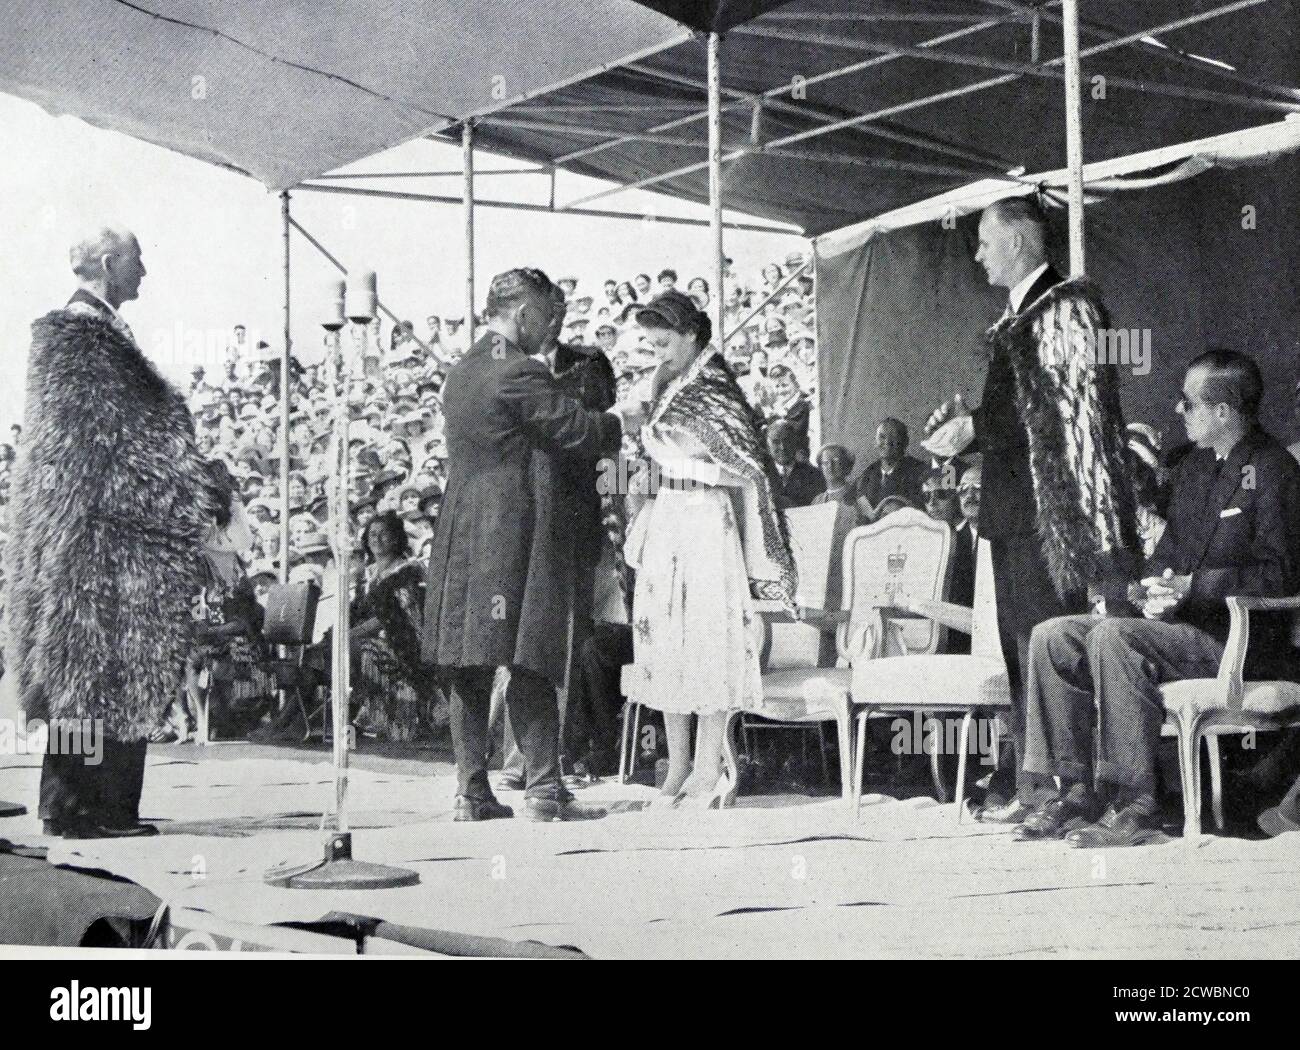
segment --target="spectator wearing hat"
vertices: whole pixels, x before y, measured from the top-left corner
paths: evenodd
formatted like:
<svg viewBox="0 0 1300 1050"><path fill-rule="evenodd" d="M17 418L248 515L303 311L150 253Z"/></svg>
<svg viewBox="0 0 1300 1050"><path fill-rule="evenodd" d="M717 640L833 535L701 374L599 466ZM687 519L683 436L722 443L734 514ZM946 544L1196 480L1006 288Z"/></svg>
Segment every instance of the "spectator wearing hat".
<svg viewBox="0 0 1300 1050"><path fill-rule="evenodd" d="M665 268L659 272L657 277L658 293L661 294L674 290L678 279L678 275L676 271L670 268Z"/></svg>
<svg viewBox="0 0 1300 1050"><path fill-rule="evenodd" d="M796 437L801 458L806 462L809 452L809 430L811 415L811 403L803 393L794 371L787 365L781 364L770 367L768 374L772 388L772 403L769 412L769 420L782 420L788 424Z"/></svg>
<svg viewBox="0 0 1300 1050"><path fill-rule="evenodd" d="M256 528L274 522L278 519L278 507L276 503L261 495L250 500L247 506L248 513Z"/></svg>
<svg viewBox="0 0 1300 1050"><path fill-rule="evenodd" d="M289 505L291 510L303 509L307 500L309 488L309 483L304 473L295 470L289 473L288 484Z"/></svg>
<svg viewBox="0 0 1300 1050"><path fill-rule="evenodd" d="M786 323L779 317L774 314L767 317L763 323L764 336L761 344L768 350L782 348L788 345L788 340L786 332Z"/></svg>
<svg viewBox="0 0 1300 1050"><path fill-rule="evenodd" d="M617 327L611 322L606 321L598 325L595 331L595 337L597 345L601 351L608 355L613 352L617 337Z"/></svg>
<svg viewBox="0 0 1300 1050"><path fill-rule="evenodd" d="M421 487L419 497L418 510L431 524L435 523L441 504L443 493L442 486L435 481L430 481Z"/></svg>

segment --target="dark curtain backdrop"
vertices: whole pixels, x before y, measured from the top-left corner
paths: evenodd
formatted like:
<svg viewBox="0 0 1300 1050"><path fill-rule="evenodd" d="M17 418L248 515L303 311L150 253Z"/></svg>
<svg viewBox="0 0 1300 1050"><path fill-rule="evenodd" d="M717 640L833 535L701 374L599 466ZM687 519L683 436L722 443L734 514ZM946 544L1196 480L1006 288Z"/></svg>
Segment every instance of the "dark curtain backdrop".
<svg viewBox="0 0 1300 1050"><path fill-rule="evenodd" d="M1290 395L1300 371L1300 193L1300 159L1287 157L1266 166L1210 172L1171 186L1115 194L1086 210L1088 273L1102 288L1115 327L1151 329L1151 369L1146 376L1123 371L1123 401L1128 420L1149 422L1163 431L1167 448L1185 436L1172 407L1188 360L1212 344L1252 352L1263 369L1266 385L1263 422L1285 444L1296 438ZM1006 305L1006 291L989 288L973 258L977 215L946 231L937 223L878 235L856 250L817 263L817 275L822 441L845 444L858 458L859 468L876 457L873 436L878 420L895 415L919 438L926 417L941 401L959 391L978 405L986 364L983 333ZM1053 232L1053 255L1061 272L1067 272L1063 214ZM1243 208L1253 207L1254 229L1243 228Z"/></svg>

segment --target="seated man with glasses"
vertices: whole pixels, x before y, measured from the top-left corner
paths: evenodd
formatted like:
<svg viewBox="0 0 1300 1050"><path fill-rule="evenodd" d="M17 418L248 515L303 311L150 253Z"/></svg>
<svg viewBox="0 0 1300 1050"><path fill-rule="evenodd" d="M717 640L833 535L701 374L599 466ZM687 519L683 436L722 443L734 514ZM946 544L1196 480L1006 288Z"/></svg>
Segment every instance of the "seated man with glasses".
<svg viewBox="0 0 1300 1050"><path fill-rule="evenodd" d="M1254 359L1235 351L1216 349L1200 355L1188 366L1177 408L1193 447L1173 472L1165 532L1137 581L1106 596L1108 613L1054 618L1035 627L1030 642L1025 770L1046 777L1060 777L1061 791L1032 812L1015 833L1018 841L1060 838L1079 848L1137 845L1160 835L1156 797L1156 751L1166 711L1158 687L1167 682L1217 676L1229 627L1227 596L1286 596L1300 590L1300 464L1256 422L1263 381ZM1246 676L1295 677L1286 625L1260 617L1253 629ZM1142 615L1115 615L1126 606Z"/></svg>

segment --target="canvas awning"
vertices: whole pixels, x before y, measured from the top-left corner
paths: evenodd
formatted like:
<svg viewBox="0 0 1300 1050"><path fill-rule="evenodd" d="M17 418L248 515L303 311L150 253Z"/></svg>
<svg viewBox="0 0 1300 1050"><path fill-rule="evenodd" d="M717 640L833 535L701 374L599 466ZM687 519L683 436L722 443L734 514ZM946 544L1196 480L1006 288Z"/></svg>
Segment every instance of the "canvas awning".
<svg viewBox="0 0 1300 1050"><path fill-rule="evenodd" d="M1279 157L1300 152L1300 114L1279 122L1084 165L1084 184L1092 201L1110 193L1143 190L1180 181L1216 168L1227 169L1269 163ZM879 233L929 222L951 221L983 210L997 200L1042 192L1045 203L1063 206L1068 170L1062 169L1028 176L1014 185L1002 180L985 179L825 235L815 241L818 259L830 259L855 249Z"/></svg>
<svg viewBox="0 0 1300 1050"><path fill-rule="evenodd" d="M380 6L340 0L280 0L273 9L250 0L44 0L9 4L0 43L0 90L249 175L277 191L421 135L445 132L476 118L476 143L482 148L699 202L708 201L703 30L721 29L725 205L818 235L1010 171L1049 172L1065 166L1058 0L690 0L477 1L388 0ZM1300 0L1087 0L1082 13L1085 160L1102 161L1261 124L1300 109Z"/></svg>
<svg viewBox="0 0 1300 1050"><path fill-rule="evenodd" d="M342 0L129 0L8 0L0 42L0 90L34 101L54 114L70 113L88 122L250 175L275 191L469 117L499 110L590 75L612 64L649 55L689 38L692 30L647 6L622 0L586 0L579 6L563 0L474 0L385 0L381 5Z"/></svg>

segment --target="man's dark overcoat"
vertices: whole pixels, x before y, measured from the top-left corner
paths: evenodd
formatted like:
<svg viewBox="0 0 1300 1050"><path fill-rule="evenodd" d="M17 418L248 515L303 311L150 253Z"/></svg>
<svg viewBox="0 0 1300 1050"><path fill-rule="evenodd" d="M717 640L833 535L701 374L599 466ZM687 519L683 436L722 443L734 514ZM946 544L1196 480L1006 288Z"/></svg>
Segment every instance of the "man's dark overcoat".
<svg viewBox="0 0 1300 1050"><path fill-rule="evenodd" d="M595 458L616 453L622 430L616 416L588 411L559 388L548 367L499 335L489 331L449 371L443 393L449 479L437 523L430 558L422 658L426 664L442 668L512 666L525 668L560 686L565 682L569 625L574 579L574 537L570 517L559 512L553 465L535 462L535 453Z"/></svg>

